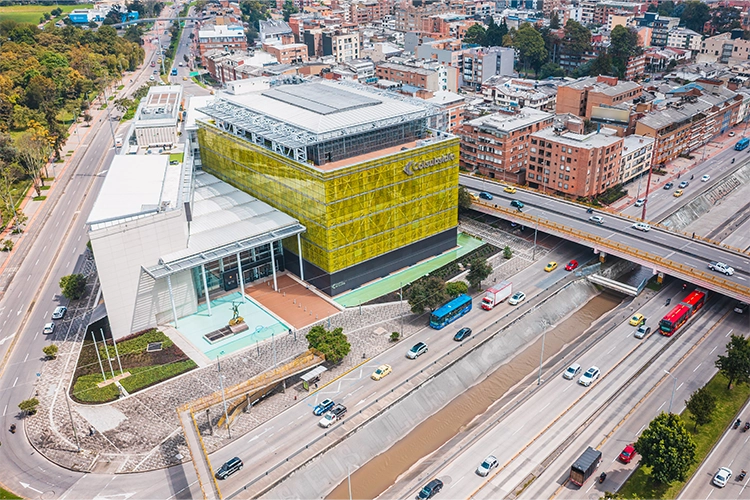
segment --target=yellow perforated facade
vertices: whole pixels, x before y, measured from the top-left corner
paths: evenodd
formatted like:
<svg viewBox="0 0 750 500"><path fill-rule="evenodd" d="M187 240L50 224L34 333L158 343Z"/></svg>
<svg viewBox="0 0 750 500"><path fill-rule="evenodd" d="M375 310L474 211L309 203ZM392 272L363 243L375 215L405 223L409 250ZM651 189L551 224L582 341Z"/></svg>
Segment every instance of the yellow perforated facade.
<svg viewBox="0 0 750 500"><path fill-rule="evenodd" d="M382 157L372 154L365 160L345 165L327 165L319 167L298 162L206 124L202 124L198 132L203 169L282 211L297 218L308 229L302 236L303 258L328 273L332 274L454 228L457 224L458 174L459 139L452 137L431 142L427 141ZM298 252L295 240L284 244L294 253Z"/></svg>

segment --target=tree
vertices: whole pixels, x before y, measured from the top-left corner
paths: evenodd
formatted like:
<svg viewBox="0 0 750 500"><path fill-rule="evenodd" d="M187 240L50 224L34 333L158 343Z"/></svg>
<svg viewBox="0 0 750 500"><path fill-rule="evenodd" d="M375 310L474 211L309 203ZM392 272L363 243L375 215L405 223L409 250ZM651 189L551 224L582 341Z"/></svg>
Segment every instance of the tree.
<svg viewBox="0 0 750 500"><path fill-rule="evenodd" d="M563 77L565 73L563 69L559 65L551 61L544 64L540 69L539 79L543 79L551 77Z"/></svg>
<svg viewBox="0 0 750 500"><path fill-rule="evenodd" d="M468 293L468 286L465 282L461 281L457 281L455 282L449 282L445 284L445 288L446 292L451 299L455 298L462 294Z"/></svg>
<svg viewBox="0 0 750 500"><path fill-rule="evenodd" d="M513 45L518 50L519 58L525 69L530 66L538 73L540 68L547 59L547 51L541 34L528 23L524 23L519 29L513 39Z"/></svg>
<svg viewBox="0 0 750 500"><path fill-rule="evenodd" d="M475 257L469 262L470 270L466 277L467 280L473 289L477 289L481 286L481 282L488 277L492 273L493 269L486 259Z"/></svg>
<svg viewBox="0 0 750 500"><path fill-rule="evenodd" d="M459 186L458 199L458 207L460 211L466 211L470 209L472 204L472 200L468 190L463 186Z"/></svg>
<svg viewBox="0 0 750 500"><path fill-rule="evenodd" d="M399 340L400 334L399 332L395 331L393 332L392 332L390 336L390 340L393 342L397 342Z"/></svg>
<svg viewBox="0 0 750 500"><path fill-rule="evenodd" d="M339 327L332 330L326 330L323 326L317 325L312 328L306 336L310 348L316 349L322 353L327 361L333 364L339 363L351 350L351 346L348 341L346 335L343 334L343 329Z"/></svg>
<svg viewBox="0 0 750 500"><path fill-rule="evenodd" d="M710 16L711 23L716 30L716 31L720 33L742 28L741 23L741 12L737 9L733 7L723 7L716 7L710 10Z"/></svg>
<svg viewBox="0 0 750 500"><path fill-rule="evenodd" d="M21 401L18 405L19 409L23 412L24 415L32 415L36 413L39 402L38 398L32 398L25 400Z"/></svg>
<svg viewBox="0 0 750 500"><path fill-rule="evenodd" d="M608 52L612 59L612 65L617 69L618 77L624 78L629 58L642 54L642 49L639 45L639 40L638 35L634 28L628 28L618 25L612 31L610 35L610 45Z"/></svg>
<svg viewBox="0 0 750 500"><path fill-rule="evenodd" d="M71 300L75 300L80 299L84 292L86 284L86 277L81 274L73 274L61 277L59 284L63 296Z"/></svg>
<svg viewBox="0 0 750 500"><path fill-rule="evenodd" d="M485 28L480 24L474 24L467 30L463 38L463 42L466 44L474 44L482 46L486 45L487 34Z"/></svg>
<svg viewBox="0 0 750 500"><path fill-rule="evenodd" d="M4 239L2 243L2 247L0 247L0 251L9 252L13 250L14 244L13 240L8 239Z"/></svg>
<svg viewBox="0 0 750 500"><path fill-rule="evenodd" d="M513 253L511 248L507 245L506 245L503 250L503 255L505 259L509 259L512 258Z"/></svg>
<svg viewBox="0 0 750 500"><path fill-rule="evenodd" d="M444 282L439 277L433 276L426 276L413 283L406 291L407 300L410 306L411 310L414 314L423 314L425 307L433 311L443 304L447 299L447 295Z"/></svg>
<svg viewBox="0 0 750 500"><path fill-rule="evenodd" d="M705 23L711 18L708 5L698 0L691 0L683 3L684 7L680 16L680 18L687 28L702 34Z"/></svg>
<svg viewBox="0 0 750 500"><path fill-rule="evenodd" d="M675 6L674 2L671 0L663 0L665 1L659 2L658 7L656 11L661 16L672 17Z"/></svg>
<svg viewBox="0 0 750 500"><path fill-rule="evenodd" d="M132 107L135 105L134 101L124 97L117 99L113 101L113 107L124 114Z"/></svg>
<svg viewBox="0 0 750 500"><path fill-rule="evenodd" d="M502 44L503 37L507 34L508 30L504 20L500 25L496 25L492 17L490 16L488 26L486 32L486 38L485 42L487 46L491 47L496 46L501 46Z"/></svg>
<svg viewBox="0 0 750 500"><path fill-rule="evenodd" d="M685 401L686 407L692 414L695 420L694 432L697 430L698 425L704 425L710 423L712 419L712 415L716 408L717 404L716 398L711 394L705 386L696 391L690 396L689 400Z"/></svg>
<svg viewBox="0 0 750 500"><path fill-rule="evenodd" d="M54 344L50 344L50 345L44 347L42 350L45 355L48 359L54 359L57 357L58 351L58 346Z"/></svg>
<svg viewBox="0 0 750 500"><path fill-rule="evenodd" d="M16 148L18 151L21 162L26 172L32 180L37 196L41 196L41 186L44 186L44 179L43 170L45 169L53 150L53 140L41 124L32 122L30 129L25 132L16 139Z"/></svg>
<svg viewBox="0 0 750 500"><path fill-rule="evenodd" d="M652 468L652 477L661 483L668 484L677 480L681 481L685 480L688 469L695 460L696 445L681 421L679 415L663 413L657 416L641 434L634 446L642 456L641 464Z"/></svg>
<svg viewBox="0 0 750 500"><path fill-rule="evenodd" d="M576 21L569 19L566 24L564 30L564 34L562 42L562 50L575 62L580 62L584 53L591 50L591 32L585 27Z"/></svg>
<svg viewBox="0 0 750 500"><path fill-rule="evenodd" d="M291 16L291 15L295 14L299 12L298 8L295 6L291 0L285 0L282 11L283 13L284 21L288 22Z"/></svg>
<svg viewBox="0 0 750 500"><path fill-rule="evenodd" d="M719 355L715 365L719 370L728 380L727 390L731 389L733 382L746 383L750 382L750 342L744 337L740 335L732 335L726 347L726 355Z"/></svg>
<svg viewBox="0 0 750 500"><path fill-rule="evenodd" d="M598 57L592 61L588 68L587 74L591 76L606 75L611 75L613 72L612 58L607 51L602 50Z"/></svg>
<svg viewBox="0 0 750 500"><path fill-rule="evenodd" d="M557 12L553 12L550 21L549 27L554 30L559 29L560 25L560 20L558 15Z"/></svg>
<svg viewBox="0 0 750 500"><path fill-rule="evenodd" d="M15 210L15 216L13 222L13 233L17 234L23 232L23 228L28 221L28 217L20 210Z"/></svg>

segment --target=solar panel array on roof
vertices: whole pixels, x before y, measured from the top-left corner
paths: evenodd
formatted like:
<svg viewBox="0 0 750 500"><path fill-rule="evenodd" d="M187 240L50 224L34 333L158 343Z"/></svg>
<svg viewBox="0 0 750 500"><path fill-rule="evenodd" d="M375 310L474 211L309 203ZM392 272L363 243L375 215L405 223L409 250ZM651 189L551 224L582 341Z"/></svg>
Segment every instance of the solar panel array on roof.
<svg viewBox="0 0 750 500"><path fill-rule="evenodd" d="M265 96L323 115L381 104L380 100L334 87L317 83L302 85L287 85L268 90L262 93Z"/></svg>

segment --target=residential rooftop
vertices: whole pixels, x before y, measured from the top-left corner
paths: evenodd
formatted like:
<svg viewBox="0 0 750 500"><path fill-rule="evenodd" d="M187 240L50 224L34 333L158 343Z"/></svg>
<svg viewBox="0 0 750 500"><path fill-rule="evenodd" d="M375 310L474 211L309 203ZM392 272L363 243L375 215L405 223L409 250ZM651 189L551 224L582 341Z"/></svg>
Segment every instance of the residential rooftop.
<svg viewBox="0 0 750 500"><path fill-rule="evenodd" d="M602 128L599 132L595 132L587 134L578 134L567 131L560 133L555 130L551 127L547 127L532 134L533 137L546 139L557 143L570 145L579 148L584 148L588 149L611 146L622 139L616 135L616 131L606 128Z"/></svg>
<svg viewBox="0 0 750 500"><path fill-rule="evenodd" d="M503 133L508 133L554 117L553 114L531 108L523 108L519 113L510 115L509 114L495 113L483 116L467 122L468 125L497 131Z"/></svg>

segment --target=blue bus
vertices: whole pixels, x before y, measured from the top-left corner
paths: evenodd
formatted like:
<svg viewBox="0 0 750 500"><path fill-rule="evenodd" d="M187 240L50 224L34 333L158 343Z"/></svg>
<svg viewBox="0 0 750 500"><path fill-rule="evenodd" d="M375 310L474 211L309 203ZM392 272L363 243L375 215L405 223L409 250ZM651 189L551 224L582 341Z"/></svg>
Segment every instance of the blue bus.
<svg viewBox="0 0 750 500"><path fill-rule="evenodd" d="M430 318L430 326L434 329L441 329L455 320L469 312L472 308L472 301L471 297L465 294L463 294L445 304L433 312Z"/></svg>
<svg viewBox="0 0 750 500"><path fill-rule="evenodd" d="M734 149L738 151L739 151L746 149L749 145L750 147L750 139L746 138L743 137L743 138L739 140L736 144Z"/></svg>

